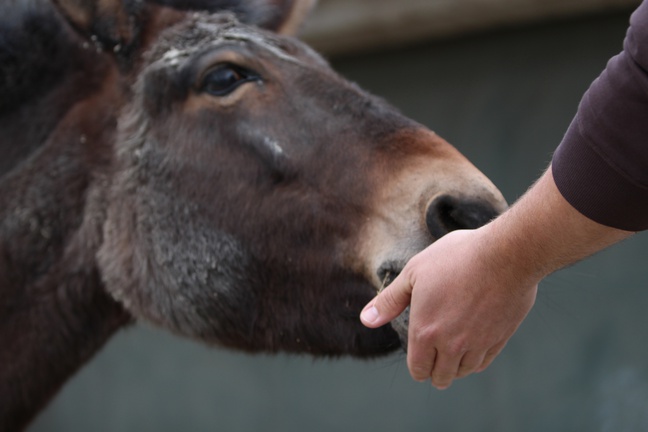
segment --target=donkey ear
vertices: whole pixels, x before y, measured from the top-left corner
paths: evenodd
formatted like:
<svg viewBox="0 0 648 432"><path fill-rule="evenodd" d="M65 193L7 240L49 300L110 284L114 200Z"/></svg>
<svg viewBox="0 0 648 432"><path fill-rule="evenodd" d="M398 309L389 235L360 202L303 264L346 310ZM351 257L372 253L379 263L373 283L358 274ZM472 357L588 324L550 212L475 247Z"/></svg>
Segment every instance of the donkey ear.
<svg viewBox="0 0 648 432"><path fill-rule="evenodd" d="M253 23L261 27L281 34L292 35L296 34L312 9L317 0L249 0L247 6L262 12L256 14L257 22Z"/></svg>
<svg viewBox="0 0 648 432"><path fill-rule="evenodd" d="M138 17L142 2L127 0L54 0L54 2L74 27L87 37L91 37L101 44L109 48L122 47L127 47L135 40L139 26Z"/></svg>

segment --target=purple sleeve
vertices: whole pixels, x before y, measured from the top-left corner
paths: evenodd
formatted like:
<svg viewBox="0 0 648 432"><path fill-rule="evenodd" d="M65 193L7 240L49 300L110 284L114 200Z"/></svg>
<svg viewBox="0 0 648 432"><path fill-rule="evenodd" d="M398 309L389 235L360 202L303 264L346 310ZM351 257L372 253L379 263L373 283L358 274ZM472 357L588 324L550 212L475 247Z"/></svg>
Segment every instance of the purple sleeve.
<svg viewBox="0 0 648 432"><path fill-rule="evenodd" d="M622 52L610 60L605 70L592 84L582 99L576 115L553 157L552 170L557 187L569 203L585 216L604 225L631 231L648 230L648 0L644 1L632 15Z"/></svg>

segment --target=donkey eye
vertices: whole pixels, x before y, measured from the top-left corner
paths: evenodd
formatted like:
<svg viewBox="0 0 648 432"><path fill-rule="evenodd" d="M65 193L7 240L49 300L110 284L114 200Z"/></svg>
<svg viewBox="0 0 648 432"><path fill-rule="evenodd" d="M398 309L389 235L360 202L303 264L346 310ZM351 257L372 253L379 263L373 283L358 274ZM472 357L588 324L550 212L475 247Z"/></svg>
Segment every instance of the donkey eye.
<svg viewBox="0 0 648 432"><path fill-rule="evenodd" d="M209 71L203 78L201 86L202 91L214 96L225 96L232 92L242 84L254 80L258 78L255 75L248 71L239 67L229 64L222 64Z"/></svg>

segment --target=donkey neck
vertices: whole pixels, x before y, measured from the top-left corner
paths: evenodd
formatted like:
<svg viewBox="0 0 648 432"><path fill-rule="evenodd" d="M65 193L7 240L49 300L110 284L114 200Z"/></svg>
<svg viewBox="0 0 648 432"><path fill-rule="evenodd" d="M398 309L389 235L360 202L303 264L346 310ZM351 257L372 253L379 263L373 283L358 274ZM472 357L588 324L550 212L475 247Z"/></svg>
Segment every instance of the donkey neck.
<svg viewBox="0 0 648 432"><path fill-rule="evenodd" d="M95 253L101 241L101 229L103 222L101 182L91 173L95 169L88 166L87 145L78 141L78 133L67 130L64 136L57 134L27 160L0 179L0 344L3 348L0 352L0 430L20 430L83 363L95 353L116 330L129 322L130 317L103 289L95 261Z"/></svg>

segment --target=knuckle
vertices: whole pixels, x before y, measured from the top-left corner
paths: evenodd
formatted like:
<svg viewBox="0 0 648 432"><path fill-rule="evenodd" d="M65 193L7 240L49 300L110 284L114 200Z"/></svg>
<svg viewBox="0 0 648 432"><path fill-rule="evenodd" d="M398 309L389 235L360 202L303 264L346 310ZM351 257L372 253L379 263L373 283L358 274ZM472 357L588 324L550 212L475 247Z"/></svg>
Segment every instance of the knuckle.
<svg viewBox="0 0 648 432"><path fill-rule="evenodd" d="M375 305L381 312L384 312L390 315L394 315L398 313L405 308L406 304L404 306L401 301L396 289L392 287L384 289L378 296Z"/></svg>
<svg viewBox="0 0 648 432"><path fill-rule="evenodd" d="M395 289L391 288L393 289L388 289L384 291L383 290L382 297L383 303L386 307L390 309L390 310L396 308L399 304L395 291Z"/></svg>
<svg viewBox="0 0 648 432"><path fill-rule="evenodd" d="M456 339L449 342L446 346L446 351L449 355L454 356L459 356L467 351L468 343L463 339Z"/></svg>
<svg viewBox="0 0 648 432"><path fill-rule="evenodd" d="M438 337L438 333L435 329L427 327L420 327L412 329L413 344L422 345L434 345L434 343Z"/></svg>

